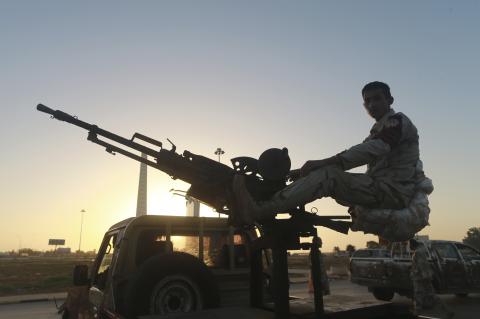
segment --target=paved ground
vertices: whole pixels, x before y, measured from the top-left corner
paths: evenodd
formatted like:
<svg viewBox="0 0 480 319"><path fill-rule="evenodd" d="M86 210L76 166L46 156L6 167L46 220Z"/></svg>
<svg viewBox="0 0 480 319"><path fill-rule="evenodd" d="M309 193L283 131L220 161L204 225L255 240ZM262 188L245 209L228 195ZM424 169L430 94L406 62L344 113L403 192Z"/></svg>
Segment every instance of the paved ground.
<svg viewBox="0 0 480 319"><path fill-rule="evenodd" d="M35 318L42 319L59 319L62 317L57 314L54 302L52 301L45 301L41 302L35 302L12 304L0 305L0 319L31 319Z"/></svg>
<svg viewBox="0 0 480 319"><path fill-rule="evenodd" d="M49 301L26 302L20 303L6 304L0 305L0 319L28 319L33 318L44 319L61 318L56 313L55 303L51 300ZM480 294L474 294L466 298L459 298L449 295L440 297L448 306L456 312L455 319L471 319L478 318L478 313L480 313ZM366 301L374 301L373 296L367 291L366 287L359 286L351 283L347 280L331 280L332 299L336 295L341 296L345 296ZM307 291L307 282L296 283L291 285L291 294L305 298L313 298ZM411 304L411 301L407 298L395 296L394 303ZM48 297L50 295L44 295L40 296L32 296L31 299L40 299Z"/></svg>
<svg viewBox="0 0 480 319"><path fill-rule="evenodd" d="M440 297L447 306L455 312L454 319L473 319L480 318L480 294L472 294L465 298L459 298L453 295L441 295ZM330 283L332 295L339 295L353 297L368 301L373 301L376 299L368 291L366 287L350 283L348 280L332 280ZM291 290L291 295L296 295L303 298L308 298L312 299L312 295L308 294L305 289L305 284L295 284ZM399 296L396 294L393 300L394 303L411 305L412 301L407 298ZM423 312L422 314L443 318L445 317L440 309L435 309L435 311Z"/></svg>

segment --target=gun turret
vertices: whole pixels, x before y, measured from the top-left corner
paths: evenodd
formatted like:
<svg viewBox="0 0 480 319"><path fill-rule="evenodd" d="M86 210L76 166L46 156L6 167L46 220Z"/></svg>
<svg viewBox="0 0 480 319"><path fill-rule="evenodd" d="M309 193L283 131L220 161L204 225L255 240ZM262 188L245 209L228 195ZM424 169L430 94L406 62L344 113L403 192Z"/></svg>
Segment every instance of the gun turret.
<svg viewBox="0 0 480 319"><path fill-rule="evenodd" d="M132 138L128 139L103 129L95 125L80 120L76 117L59 110L54 110L42 104L38 104L36 110L49 114L54 118L80 127L88 131L87 139L92 142L104 147L106 151L112 154L121 154L155 168L169 175L174 179L179 179L191 185L187 192L188 196L195 198L219 212L227 215L235 223L235 203L233 199L231 185L234 174L242 174L246 176L246 185L254 200L267 200L275 193L286 186L287 176L290 170L290 160L287 148L279 149L273 148L265 151L258 160L250 157L239 157L231 159L233 168L209 158L192 153L186 150L181 154L176 153L176 146L169 140L172 148L168 149L163 147L163 143L145 135L138 133L133 134ZM334 221L328 218L313 219L309 217L307 222L311 225L317 225L324 226L343 233L347 233L349 224L341 221ZM142 157L141 153L147 154L147 158Z"/></svg>

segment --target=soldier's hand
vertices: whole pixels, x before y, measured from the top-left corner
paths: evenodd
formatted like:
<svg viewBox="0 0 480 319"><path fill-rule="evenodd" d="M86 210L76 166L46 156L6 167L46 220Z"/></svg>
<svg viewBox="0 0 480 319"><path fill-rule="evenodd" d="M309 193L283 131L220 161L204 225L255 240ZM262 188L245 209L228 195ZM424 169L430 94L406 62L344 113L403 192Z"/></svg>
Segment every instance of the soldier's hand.
<svg viewBox="0 0 480 319"><path fill-rule="evenodd" d="M305 176L309 174L312 171L321 167L325 166L327 163L326 164L324 160L309 160L311 161L307 161L300 169L301 173L301 176Z"/></svg>
<svg viewBox="0 0 480 319"><path fill-rule="evenodd" d="M333 165L340 165L340 161L338 157L339 156L333 156L331 157L319 160L311 160L306 162L301 168L301 175L304 176L308 175L311 172L315 170L326 166Z"/></svg>
<svg viewBox="0 0 480 319"><path fill-rule="evenodd" d="M300 169L293 169L295 170L291 170L288 175L288 180L290 181L294 181L302 177Z"/></svg>
<svg viewBox="0 0 480 319"><path fill-rule="evenodd" d="M318 160L312 160L305 162L305 164L299 169L291 170L288 176L288 177L290 181L294 181L301 177L308 175L311 172L322 167L334 164L337 164L338 160L336 156L334 156L329 158Z"/></svg>

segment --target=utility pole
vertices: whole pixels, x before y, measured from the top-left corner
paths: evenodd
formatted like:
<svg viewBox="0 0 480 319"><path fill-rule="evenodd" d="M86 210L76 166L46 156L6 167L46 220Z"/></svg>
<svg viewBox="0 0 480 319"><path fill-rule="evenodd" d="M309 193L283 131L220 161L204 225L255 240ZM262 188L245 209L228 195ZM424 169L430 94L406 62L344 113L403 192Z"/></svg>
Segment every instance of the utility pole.
<svg viewBox="0 0 480 319"><path fill-rule="evenodd" d="M81 246L82 235L83 225L83 219L84 213L87 211L83 209L80 211L81 215L81 221L80 230L79 243L78 252L80 252Z"/></svg>
<svg viewBox="0 0 480 319"><path fill-rule="evenodd" d="M147 164L141 162L140 165L139 181L138 188L137 203L136 216L139 217L137 216L147 215ZM142 152L141 156L143 159L147 159L147 154L143 153Z"/></svg>

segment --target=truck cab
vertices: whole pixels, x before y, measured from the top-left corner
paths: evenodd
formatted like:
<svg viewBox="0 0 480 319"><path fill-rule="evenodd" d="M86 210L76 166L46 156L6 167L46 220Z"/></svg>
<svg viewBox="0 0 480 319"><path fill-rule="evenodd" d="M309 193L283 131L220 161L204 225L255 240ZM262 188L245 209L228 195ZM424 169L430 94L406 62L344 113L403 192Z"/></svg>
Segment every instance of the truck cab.
<svg viewBox="0 0 480 319"><path fill-rule="evenodd" d="M101 318L135 318L142 315L155 314L166 315L171 313L196 311L204 309L229 306L248 306L249 302L250 245L256 234L253 229L242 229L229 226L225 218L162 216L147 215L124 220L110 227L104 237L94 263L88 273L84 265L77 266L74 271L74 282L78 285L88 285L88 295L94 316ZM268 282L269 257L266 250L262 256L265 272L265 283Z"/></svg>
<svg viewBox="0 0 480 319"><path fill-rule="evenodd" d="M432 259L433 265L436 275L434 282L434 286L439 293L453 293L460 297L466 296L469 292L476 292L480 291L480 252L473 248L465 244L458 242L436 240L431 242L431 247L430 251L434 256Z"/></svg>

